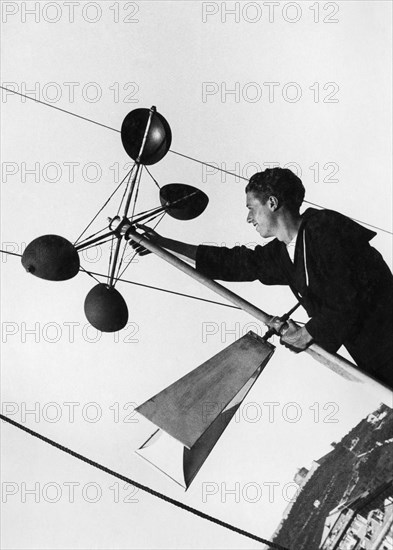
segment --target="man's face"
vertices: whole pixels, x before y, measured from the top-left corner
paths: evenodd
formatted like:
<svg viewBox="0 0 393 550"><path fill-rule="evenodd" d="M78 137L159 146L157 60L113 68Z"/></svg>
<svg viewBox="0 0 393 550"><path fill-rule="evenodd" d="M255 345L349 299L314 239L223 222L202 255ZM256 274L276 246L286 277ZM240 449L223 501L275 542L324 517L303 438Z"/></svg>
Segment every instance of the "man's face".
<svg viewBox="0 0 393 550"><path fill-rule="evenodd" d="M269 200L264 204L249 191L246 195L247 196L246 205L249 211L247 217L247 222L252 223L262 238L272 237L276 235L276 223L275 208Z"/></svg>

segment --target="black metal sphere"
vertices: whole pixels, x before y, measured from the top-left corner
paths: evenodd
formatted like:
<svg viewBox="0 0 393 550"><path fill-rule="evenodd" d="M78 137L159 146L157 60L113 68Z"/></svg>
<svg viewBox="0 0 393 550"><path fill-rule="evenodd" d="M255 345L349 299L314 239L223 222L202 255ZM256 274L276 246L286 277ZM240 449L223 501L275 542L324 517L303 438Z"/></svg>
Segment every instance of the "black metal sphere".
<svg viewBox="0 0 393 550"><path fill-rule="evenodd" d="M26 248L22 256L22 264L27 271L36 276L43 279L55 281L61 281L69 279L75 276L79 272L80 262L78 252L71 242L60 236L54 235L44 235L33 240Z"/></svg>
<svg viewBox="0 0 393 550"><path fill-rule="evenodd" d="M170 148L172 137L171 129L167 121L162 115L155 111L153 113L144 148L140 160L141 164L146 165L151 165L156 163L164 157ZM123 145L127 153L133 160L137 160L143 141L150 114L150 110L145 108L140 108L132 111L126 116L122 124L121 131L121 137Z"/></svg>
<svg viewBox="0 0 393 550"><path fill-rule="evenodd" d="M170 184L163 186L160 190L160 197L161 205L164 206L166 211L170 216L179 220L190 220L195 218L203 212L207 206L209 200L206 194L197 188L184 184Z"/></svg>
<svg viewBox="0 0 393 550"><path fill-rule="evenodd" d="M128 320L128 310L126 302L117 290L105 284L100 283L91 289L85 299L84 308L85 314L90 324L102 332L115 332L124 328Z"/></svg>

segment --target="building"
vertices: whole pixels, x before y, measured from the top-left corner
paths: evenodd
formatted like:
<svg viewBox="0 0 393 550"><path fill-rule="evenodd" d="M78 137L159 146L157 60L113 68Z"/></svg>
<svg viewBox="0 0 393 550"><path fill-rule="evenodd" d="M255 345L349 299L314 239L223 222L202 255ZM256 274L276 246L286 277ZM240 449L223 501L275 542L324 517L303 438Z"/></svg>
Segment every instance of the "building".
<svg viewBox="0 0 393 550"><path fill-rule="evenodd" d="M393 550L393 479L371 492L366 491L348 503L342 503L331 511L327 516L320 546L320 550Z"/></svg>
<svg viewBox="0 0 393 550"><path fill-rule="evenodd" d="M318 460L313 461L311 467L301 467L296 472L294 478L299 487L296 497L286 508L281 521L272 537L274 542L300 550L393 550L393 534L392 530L393 500L393 409L382 402L379 407L363 419L338 441L331 444L332 450Z"/></svg>

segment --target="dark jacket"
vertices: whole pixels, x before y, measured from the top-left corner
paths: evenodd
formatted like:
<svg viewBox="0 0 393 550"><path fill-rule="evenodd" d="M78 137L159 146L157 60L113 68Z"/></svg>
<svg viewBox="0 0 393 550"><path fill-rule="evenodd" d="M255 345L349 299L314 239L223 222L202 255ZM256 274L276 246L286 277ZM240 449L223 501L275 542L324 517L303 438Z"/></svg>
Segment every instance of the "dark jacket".
<svg viewBox="0 0 393 550"><path fill-rule="evenodd" d="M296 243L294 264L290 259L285 244L275 239L264 246L258 246L253 250L241 245L230 249L223 247L198 246L196 268L211 278L229 281L249 281L258 280L267 285L288 285L307 312L311 319L306 325L308 331L317 343L330 352L334 352L344 344L359 366L375 375L377 371L393 371L393 276L379 252L368 243L376 234L337 212L310 208L303 215ZM393 385L393 375L389 373L390 385Z"/></svg>

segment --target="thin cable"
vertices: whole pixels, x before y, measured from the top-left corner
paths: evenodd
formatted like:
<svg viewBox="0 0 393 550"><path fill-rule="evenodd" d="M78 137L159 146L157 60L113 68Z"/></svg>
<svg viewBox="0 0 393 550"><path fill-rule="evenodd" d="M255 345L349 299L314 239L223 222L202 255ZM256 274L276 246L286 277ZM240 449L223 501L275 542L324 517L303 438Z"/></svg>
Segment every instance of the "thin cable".
<svg viewBox="0 0 393 550"><path fill-rule="evenodd" d="M149 224L151 222L159 216L161 215L162 216L155 226L154 226L153 230L155 230L158 225L162 220L167 213L166 211L162 212L159 212L155 214L153 214L151 218L148 221Z"/></svg>
<svg viewBox="0 0 393 550"><path fill-rule="evenodd" d="M144 165L141 165L141 168L138 174L138 180L136 184L136 189L135 193L133 206L131 218L132 219L134 218L136 205L137 200L139 192L140 185L142 174L144 167Z"/></svg>
<svg viewBox="0 0 393 550"><path fill-rule="evenodd" d="M124 182L127 177L132 170L132 168L126 175L113 192L106 201L93 218L82 232L74 243L74 247L76 245L82 236L92 224L105 207L110 201L114 195L118 190Z"/></svg>
<svg viewBox="0 0 393 550"><path fill-rule="evenodd" d="M144 220L148 219L150 217L163 212L165 208L161 206L162 207L156 207L136 214L132 221L133 224L140 224L141 221Z"/></svg>
<svg viewBox="0 0 393 550"><path fill-rule="evenodd" d="M129 280L123 279L121 277L116 280L118 281L138 286L171 294L200 301L222 306L234 309L241 310L240 307L211 300L192 295L187 294L178 292L163 288L145 284ZM103 274L95 272L89 272L93 275L106 278L107 276Z"/></svg>
<svg viewBox="0 0 393 550"><path fill-rule="evenodd" d="M120 133L120 131L114 128L88 118L69 111L53 105L34 98L30 96L20 93L10 89L3 86L0 86L1 89L8 91L20 96L52 108L63 112L70 115L92 123L111 130Z"/></svg>
<svg viewBox="0 0 393 550"><path fill-rule="evenodd" d="M128 267L130 266L134 259L137 253L136 250L130 259L127 263L123 270L120 274L118 272L118 275L116 279L116 282L122 279L119 278L121 278ZM126 244L128 244L127 242Z"/></svg>
<svg viewBox="0 0 393 550"><path fill-rule="evenodd" d="M167 213L165 210L164 212L162 212L158 213L149 220L149 223L159 216L161 215L161 217L154 226L153 229L154 230L156 229L163 219Z"/></svg>
<svg viewBox="0 0 393 550"><path fill-rule="evenodd" d="M175 295L187 298L205 302L230 308L234 309L241 310L242 308L233 305L215 301L188 294L178 292L163 288L136 282L124 279L121 278L125 270L128 266L126 267L117 279L118 281L134 285ZM90 272L83 268L79 268L86 273L92 276L94 275L100 277L105 278L110 276L99 273L95 272ZM21 254L14 253L3 250L0 250L0 253L3 253L20 257L23 255ZM302 321L292 320L296 323L300 325L304 325L307 323ZM135 256L135 253L130 261L130 263ZM103 241L108 243L109 241Z"/></svg>
<svg viewBox="0 0 393 550"><path fill-rule="evenodd" d="M81 248L81 252L83 252L92 248L96 246L100 246L107 243L112 241L114 237L115 236L113 236L108 239L100 242L91 244L91 245L86 247L82 249Z"/></svg>
<svg viewBox="0 0 393 550"><path fill-rule="evenodd" d="M112 241L111 244L110 254L108 267L107 280L107 284L109 285L110 278L110 274L111 264L113 252L113 245L115 236L113 236L111 240Z"/></svg>
<svg viewBox="0 0 393 550"><path fill-rule="evenodd" d="M122 198L118 207L118 209L115 217L119 218L119 214L123 203L131 182L132 173L136 166L135 162L128 174L128 180L124 190ZM110 240L112 241L111 246L108 267L107 284L109 285L110 281L111 265L113 253L113 238Z"/></svg>
<svg viewBox="0 0 393 550"><path fill-rule="evenodd" d="M173 150L169 149L169 152L185 158L187 159L195 162L215 169L221 172L223 172L233 176L237 177L246 181L250 180L233 172L228 171L200 160L196 159L193 157L177 152Z"/></svg>
<svg viewBox="0 0 393 550"><path fill-rule="evenodd" d="M127 182L127 185L124 191L123 196L119 205L116 216L118 216L125 197L130 186L132 171L135 168L136 164L134 164L130 173L130 175ZM108 278L108 285L110 281L110 271L112 258L113 248L113 242L112 240L111 252L110 259L109 257ZM119 273L121 264L122 264L127 243L125 243L123 247L123 251L120 260L119 266L117 270L117 276ZM115 280L113 284L113 288L115 288L117 277L115 277Z"/></svg>
<svg viewBox="0 0 393 550"><path fill-rule="evenodd" d="M138 227L139 226L141 227L146 225L146 224L151 222L159 216L168 213L165 211L160 210L162 211L156 212L152 211L150 215L146 215L146 219L143 220L143 224L141 224L137 221L135 225Z"/></svg>
<svg viewBox="0 0 393 550"><path fill-rule="evenodd" d="M120 211L126 195L129 188L132 175L132 173L136 165L135 162L129 173L129 175L126 187L125 188L121 201L118 208L116 216L119 216Z"/></svg>
<svg viewBox="0 0 393 550"><path fill-rule="evenodd" d="M135 212L136 204L139 191L140 184L142 172L143 170L143 166L142 164L141 169L137 175L138 179L136 183L136 188L133 203L133 207L131 216L131 220L133 219ZM120 260L117 270L117 274L116 274L114 283L113 284L113 288L115 287L117 280L119 276L120 270L123 263L124 256L126 248L128 243L125 241L123 248L122 254Z"/></svg>
<svg viewBox="0 0 393 550"><path fill-rule="evenodd" d="M204 513L179 501L171 498L115 471L64 446L30 429L0 413L0 419L16 427L32 436L89 465L129 484L143 491L185 511L187 511L201 518L209 521L239 534L269 546L278 550L290 550L290 549L269 541L249 532L227 523L219 519Z"/></svg>
<svg viewBox="0 0 393 550"><path fill-rule="evenodd" d="M148 169L146 165L145 164L145 168L147 172L158 188L159 189L161 189L160 186L156 180L153 176Z"/></svg>
<svg viewBox="0 0 393 550"><path fill-rule="evenodd" d="M124 243L122 254L121 257L115 278L113 285L113 289L114 288L118 280L120 270L123 263L125 252L126 249L128 244L126 240ZM130 263L132 260L131 258ZM126 268L128 266L127 264Z"/></svg>
<svg viewBox="0 0 393 550"><path fill-rule="evenodd" d="M234 309L241 310L240 307L211 300L192 295L187 294L174 291L137 282L124 279L121 278L124 272L119 275L121 276L116 280L123 282L134 285L139 286L150 289L172 294L183 297L196 300L201 301ZM81 268L84 272L92 276L93 275L106 278L110 276L95 272L90 272L83 268ZM8 254L20 257L23 255L14 253L3 250L0 250L0 253ZM305 322L299 321L294 320L294 322L301 325L305 325ZM130 261L135 257L135 253L133 257Z"/></svg>
<svg viewBox="0 0 393 550"><path fill-rule="evenodd" d="M166 289L132 281L119 278L119 281L138 286L176 295L179 296L197 300L234 309L241 310L240 307L211 300L202 298L200 297L182 293ZM105 275L100 273L88 271L80 266L80 270L93 277L93 275L105 278L109 277L109 275ZM3 250L0 250L0 253L8 254L13 256L22 257L22 254L15 253Z"/></svg>
<svg viewBox="0 0 393 550"><path fill-rule="evenodd" d="M80 265L80 270L88 275L92 278L99 284L101 284L101 282L90 272L85 269L81 266Z"/></svg>
<svg viewBox="0 0 393 550"><path fill-rule="evenodd" d="M170 149L169 152L185 158L192 161L215 169L219 171L230 175L249 182L249 179L242 176L233 172L228 171L213 165L199 160L192 157L175 151ZM391 235L393 235L393 232L385 229L352 217L348 216L352 220L362 224L373 228ZM302 202L317 207L321 209L325 209L325 207L316 203L306 200Z"/></svg>
<svg viewBox="0 0 393 550"><path fill-rule="evenodd" d="M144 211L140 212L137 214L135 215L138 217L148 213L153 212L159 208L162 208L160 207L155 207L148 209Z"/></svg>
<svg viewBox="0 0 393 550"><path fill-rule="evenodd" d="M11 251L1 250L0 251L0 252L6 254L15 256L20 257L22 257L22 254L10 252Z"/></svg>
<svg viewBox="0 0 393 550"><path fill-rule="evenodd" d="M379 227L364 221L348 216L348 217L354 221L362 224L373 228L391 235L393 235L393 232ZM319 207L323 209L325 207ZM308 204L312 204L314 203L310 203ZM306 200L305 202L307 202Z"/></svg>
<svg viewBox="0 0 393 550"><path fill-rule="evenodd" d="M104 228L92 234L87 237L86 237L79 242L79 246L83 246L83 243L94 237L100 233L106 230L108 230L108 226L105 226Z"/></svg>
<svg viewBox="0 0 393 550"><path fill-rule="evenodd" d="M93 123L98 125L120 133L121 131L82 116L69 111L44 102L2 86L0 86L1 89L5 90L20 96L37 102L44 105L61 111L71 115ZM173 150L169 149L169 152L206 166L213 168L221 172L237 177L246 181L248 181L248 179L235 173L231 172L205 162L199 160L187 155L177 152ZM393 235L393 232L363 221L347 216L355 221L391 235ZM304 200L305 203L315 206L319 208L324 209L324 207L310 201Z"/></svg>
<svg viewBox="0 0 393 550"><path fill-rule="evenodd" d="M137 251L136 250L119 276L119 271L118 274L117 279L118 281L120 277L122 277L127 268L130 266L133 260L137 254ZM167 212L160 212L150 220L148 221L150 222L154 220L157 216L161 215L161 217L156 224L153 229L154 230L155 230L164 217L166 213Z"/></svg>

